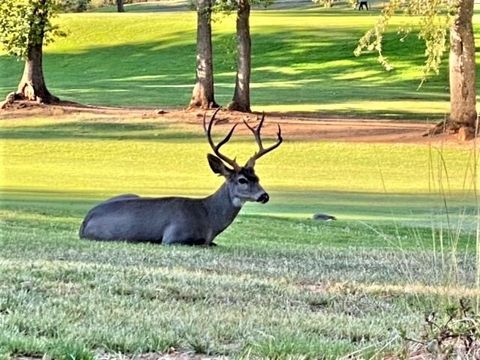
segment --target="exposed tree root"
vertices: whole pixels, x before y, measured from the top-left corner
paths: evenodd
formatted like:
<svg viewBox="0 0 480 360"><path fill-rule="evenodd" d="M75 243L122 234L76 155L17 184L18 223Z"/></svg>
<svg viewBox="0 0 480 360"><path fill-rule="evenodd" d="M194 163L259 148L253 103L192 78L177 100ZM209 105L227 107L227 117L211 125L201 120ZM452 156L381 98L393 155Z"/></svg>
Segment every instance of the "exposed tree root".
<svg viewBox="0 0 480 360"><path fill-rule="evenodd" d="M6 109L10 107L17 101L29 101L34 102L38 104L56 104L60 103L60 99L58 97L54 96L49 93L46 97L42 97L38 96L31 92L24 93L18 92L10 92L6 97L4 101L0 102L0 110ZM27 90L27 87L24 89Z"/></svg>
<svg viewBox="0 0 480 360"><path fill-rule="evenodd" d="M465 141L470 140L474 138L479 135L478 131L476 132L474 127L466 126L446 119L439 122L432 128L425 132L422 136L426 137L427 136L434 136L444 134L457 134L458 139L461 141Z"/></svg>
<svg viewBox="0 0 480 360"><path fill-rule="evenodd" d="M17 101L17 96L15 92L11 92L6 96L5 100L0 103L0 109L2 110L7 108L12 104L13 104L16 99Z"/></svg>
<svg viewBox="0 0 480 360"><path fill-rule="evenodd" d="M188 107L187 106L187 111L194 110L202 109L203 110L209 110L216 109L220 107L215 101L209 102L210 103L199 101L201 100L194 101L192 98L192 100Z"/></svg>
<svg viewBox="0 0 480 360"><path fill-rule="evenodd" d="M251 110L249 105L244 104L240 104L237 102L233 101L228 104L227 109L230 111L236 111L246 113L251 113Z"/></svg>
<svg viewBox="0 0 480 360"><path fill-rule="evenodd" d="M20 84L16 93L16 96L23 100L27 100L34 101L40 104L54 104L59 103L60 99L49 92L45 85L39 84L41 85L36 86L30 81L25 81Z"/></svg>

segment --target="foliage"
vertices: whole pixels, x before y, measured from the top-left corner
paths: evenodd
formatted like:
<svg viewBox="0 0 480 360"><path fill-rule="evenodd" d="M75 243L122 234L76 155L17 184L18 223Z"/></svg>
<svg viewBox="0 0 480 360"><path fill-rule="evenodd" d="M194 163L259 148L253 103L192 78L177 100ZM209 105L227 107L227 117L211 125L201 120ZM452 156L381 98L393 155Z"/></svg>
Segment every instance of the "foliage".
<svg viewBox="0 0 480 360"><path fill-rule="evenodd" d="M0 44L7 53L13 56L24 59L28 56L28 51L30 47L42 43L40 42L48 43L53 41L54 36L65 35L59 29L57 25L52 24L51 19L59 9L60 3L56 0L3 0L0 4Z"/></svg>
<svg viewBox="0 0 480 360"><path fill-rule="evenodd" d="M435 312L430 313L425 319L422 340L405 339L414 345L421 345L417 352L423 350L434 355L438 358L446 359L457 358L477 358L480 354L480 342L479 338L480 332L480 314L472 309L468 300L462 297L457 305L451 305L447 307L445 311L439 314Z"/></svg>
<svg viewBox="0 0 480 360"><path fill-rule="evenodd" d="M60 0L60 5L62 10L66 12L83 12L87 10L88 10L91 0Z"/></svg>
<svg viewBox="0 0 480 360"><path fill-rule="evenodd" d="M101 7L105 6L116 5L116 0L88 0L88 2L91 2L94 8L95 7ZM122 3L126 4L141 3L148 2L148 0L124 0L124 2ZM81 1L83 0L78 0Z"/></svg>
<svg viewBox="0 0 480 360"><path fill-rule="evenodd" d="M403 0L391 0L384 8L375 26L364 34L360 40L354 52L357 57L366 50L378 52L378 62L387 70L391 70L394 68L383 54L383 36L391 19L397 12L402 11L406 15L412 17L419 17L419 27L418 38L424 41L425 47L425 61L423 71L424 73L423 80L432 72L438 75L443 55L446 49L446 40L449 28L458 10L458 2L453 2L449 0L415 0L411 1ZM399 27L399 33L403 34L402 40L408 35L412 27Z"/></svg>
<svg viewBox="0 0 480 360"><path fill-rule="evenodd" d="M214 3L213 10L216 12L224 12L227 14L237 9L239 1L237 0L215 0ZM275 0L249 0L251 6L252 5L259 5L265 8L273 4Z"/></svg>
<svg viewBox="0 0 480 360"><path fill-rule="evenodd" d="M326 8L329 8L333 6L334 0L312 0L313 3L317 4ZM346 3L348 6L355 7L357 3L357 0L347 0Z"/></svg>

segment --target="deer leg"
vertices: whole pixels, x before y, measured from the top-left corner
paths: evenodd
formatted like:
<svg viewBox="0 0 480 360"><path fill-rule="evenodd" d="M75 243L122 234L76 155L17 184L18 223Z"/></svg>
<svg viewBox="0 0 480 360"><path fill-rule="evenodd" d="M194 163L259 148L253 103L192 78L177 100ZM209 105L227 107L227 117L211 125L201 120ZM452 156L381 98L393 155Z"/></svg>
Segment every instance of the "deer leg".
<svg viewBox="0 0 480 360"><path fill-rule="evenodd" d="M185 239L179 239L167 242L164 239L163 244L168 245L179 245L194 246L205 245L205 239L189 238Z"/></svg>
<svg viewBox="0 0 480 360"><path fill-rule="evenodd" d="M186 245L190 246L199 245L205 245L206 239L202 237L196 236L192 234L186 233L185 230L173 228L170 228L165 230L162 243L166 245Z"/></svg>

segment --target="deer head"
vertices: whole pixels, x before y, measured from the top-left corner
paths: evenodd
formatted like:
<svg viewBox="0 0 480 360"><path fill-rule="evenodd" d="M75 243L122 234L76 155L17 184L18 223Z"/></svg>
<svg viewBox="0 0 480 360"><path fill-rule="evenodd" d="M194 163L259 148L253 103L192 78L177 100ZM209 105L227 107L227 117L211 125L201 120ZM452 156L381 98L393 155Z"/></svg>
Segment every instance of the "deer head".
<svg viewBox="0 0 480 360"><path fill-rule="evenodd" d="M277 142L270 147L264 148L261 137L261 129L264 123L265 115L263 114L259 124L255 127L250 126L245 120L244 123L253 134L259 149L243 166L238 165L235 159L232 160L220 152L220 148L229 141L234 131L238 124L234 125L224 139L216 145L212 139L211 133L216 115L220 109L217 109L212 116L207 127L205 115L203 121L204 129L209 143L215 155L209 154L207 156L209 164L213 172L217 174L225 177L230 198L236 207L240 207L247 201L254 201L264 203L269 202L269 196L259 183L259 179L254 170L255 163L259 158L278 147L282 142L281 129L278 124Z"/></svg>

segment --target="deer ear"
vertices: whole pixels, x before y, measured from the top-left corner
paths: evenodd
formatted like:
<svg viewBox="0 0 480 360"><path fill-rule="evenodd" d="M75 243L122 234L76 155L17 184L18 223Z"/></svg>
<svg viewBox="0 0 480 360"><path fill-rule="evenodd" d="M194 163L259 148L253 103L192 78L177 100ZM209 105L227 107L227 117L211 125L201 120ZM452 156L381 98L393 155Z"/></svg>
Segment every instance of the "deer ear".
<svg viewBox="0 0 480 360"><path fill-rule="evenodd" d="M215 156L211 154L207 154L207 158L210 166L213 172L220 175L227 177L229 177L233 172L234 171L228 168L227 168L221 160Z"/></svg>

